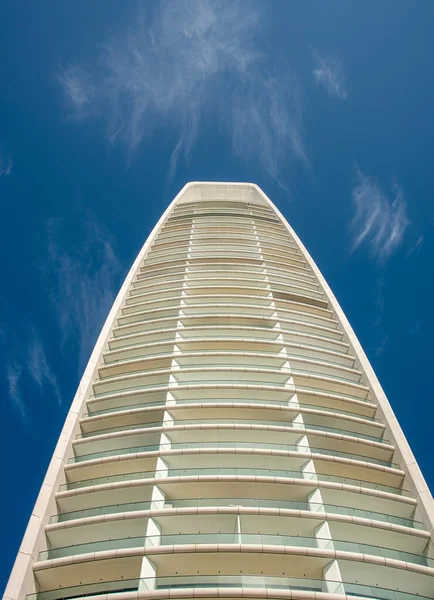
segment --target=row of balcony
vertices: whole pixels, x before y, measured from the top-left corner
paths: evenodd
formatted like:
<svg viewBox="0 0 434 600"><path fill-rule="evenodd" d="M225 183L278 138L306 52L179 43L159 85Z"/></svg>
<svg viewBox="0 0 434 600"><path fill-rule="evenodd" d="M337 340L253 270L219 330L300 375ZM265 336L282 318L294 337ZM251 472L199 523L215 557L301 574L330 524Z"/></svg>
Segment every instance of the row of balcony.
<svg viewBox="0 0 434 600"><path fill-rule="evenodd" d="M341 378L328 376L317 372L299 369L288 372L279 369L225 365L227 366L211 367L207 366L175 369L157 369L149 372L143 371L131 372L122 376L110 377L94 382L94 399L102 402L110 394L124 393L138 394L147 390L156 392L165 387L170 389L182 386L231 386L245 387L250 385L285 391L288 398L293 394L308 388L319 393L324 392L340 395L349 399L369 401L369 387Z"/></svg>
<svg viewBox="0 0 434 600"><path fill-rule="evenodd" d="M221 352L264 356L268 359L282 360L282 356L286 356L290 360L294 358L303 358L320 360L325 364L349 368L354 368L355 362L355 357L347 353L328 350L311 344L301 343L285 343L283 339L277 340L238 339L219 338L217 336L213 338L191 339L179 338L170 342L156 342L149 344L132 344L117 348L110 349L104 354L100 369L120 364L125 361L145 357L149 360L156 358L197 353L207 354L217 352Z"/></svg>
<svg viewBox="0 0 434 600"><path fill-rule="evenodd" d="M173 414L175 419L187 419L200 415L206 420L216 416L236 419L241 417L264 421L280 419L283 425L288 425L297 415L302 414L305 427L322 425L327 429L345 429L360 437L366 435L374 437L383 437L384 427L373 416L375 404L336 394L320 392L299 387L295 398L293 392L277 386L210 385L181 385L170 388L166 385L158 389L110 394L96 398L90 398L88 404L88 412L83 414L83 419L94 419L82 425L94 424L98 427L104 428L115 419L118 425L137 423L153 418L156 413L165 408Z"/></svg>
<svg viewBox="0 0 434 600"><path fill-rule="evenodd" d="M244 277L255 278L265 275L276 281L299 281L308 287L315 286L315 278L309 273L293 272L289 269L276 265L265 264L258 260L252 262L230 258L226 260L215 260L211 257L208 261L193 259L195 260L172 261L151 266L143 266L132 283L129 293L133 294L135 288L151 283L169 281L173 278L178 278L182 275L197 279L202 274L206 281L213 272L217 277L224 275L230 278L234 278L241 273L240 280Z"/></svg>
<svg viewBox="0 0 434 600"><path fill-rule="evenodd" d="M296 247L294 242L286 230L282 228L281 224L260 219L256 222L250 215L243 216L238 213L237 218L234 219L229 216L221 216L212 220L192 216L192 218L178 219L171 222L167 221L163 226L160 232L159 239L162 237L169 237L171 231L191 229L197 233L219 236L219 234L223 236L229 235L234 236L233 229L238 229L237 234L244 229L245 233L249 235L252 231L255 235L268 235L273 241L273 235L277 233L288 238L291 245Z"/></svg>
<svg viewBox="0 0 434 600"><path fill-rule="evenodd" d="M171 428L171 432L175 428L180 426L184 428L190 425L199 425L202 427L211 427L215 425L230 425L233 427L251 425L257 428L261 427L266 429L275 427L281 429L291 428L297 430L298 433L303 433L309 438L317 432L323 432L337 436L341 436L378 442L388 443L383 436L374 436L352 431L347 429L341 429L330 427L324 425L306 424L298 422L274 421L267 421L250 419L237 417L233 419L225 418L210 418L206 420L206 426L202 419L194 419L176 420L169 411L168 416L172 419ZM137 424L113 425L105 429L97 427L76 435L76 441L92 438L98 439L102 436L109 434L124 432L134 432L160 428L164 426L164 412L161 412L160 420L156 421L141 422ZM86 419L81 424L85 427L91 425L100 425L100 423ZM111 417L108 422L113 423ZM167 406L170 411L171 405Z"/></svg>
<svg viewBox="0 0 434 600"><path fill-rule="evenodd" d="M359 384L362 378L361 371L329 360L315 359L282 352L278 353L270 353L242 351L182 351L178 348L170 353L161 353L149 356L146 352L139 356L109 362L104 364L98 369L99 379L101 383L115 377L137 373L145 373L151 375L156 372L169 369L173 372L174 377L182 376L182 372L188 369L199 368L237 368L242 367L259 369L263 371L272 371L279 374L283 379L288 379L294 371L300 373L306 372L335 378L341 381ZM280 377L275 377L277 383Z"/></svg>
<svg viewBox="0 0 434 600"><path fill-rule="evenodd" d="M376 600L411 600L424 599L429 597L414 593L351 582L345 582L322 579L286 577L267 577L255 574L231 575L214 575L163 576L114 581L92 584L71 586L66 588L47 591L26 596L28 600L68 600L72 598L82 598L105 594L122 594L126 599L135 597L138 590L151 590L160 591L160 597L164 597L161 593L165 590L174 590L173 597L181 597L176 594L176 590L181 591L184 598L186 590L191 590L190 596L199 598L204 597L211 598L211 590L215 591L214 597L262 597L273 598L273 591L295 592L295 598L298 592L312 592L312 596L318 593L338 594L345 598L368 598ZM248 592L254 589L254 594ZM264 594L258 594L262 589Z"/></svg>
<svg viewBox="0 0 434 600"><path fill-rule="evenodd" d="M335 515L342 515L397 525L404 527L424 530L424 523L411 518L348 506L299 501L249 498L198 498L170 499L166 498L163 508L200 508L205 507L209 508L226 507L247 507L279 509L290 511L308 511L324 513L325 518ZM161 502L155 502L149 501L128 502L118 504L99 506L51 515L49 523L61 523L72 520L131 512L161 510Z"/></svg>
<svg viewBox="0 0 434 600"><path fill-rule="evenodd" d="M351 553L357 553L393 559L434 568L434 560L420 554L415 554L396 549L335 539L331 540L326 538L265 534L237 533L223 533L219 532L205 533L196 532L189 534L175 534L118 538L49 549L40 553L38 560L41 561L75 555L116 549L159 546L192 544L200 546L202 544L237 544L287 546L296 546L304 548L312 548L333 549Z"/></svg>
<svg viewBox="0 0 434 600"><path fill-rule="evenodd" d="M313 333L319 335L332 331L332 337L336 337L336 324L333 320L323 316L313 305L304 303L305 298L286 295L281 298L273 300L265 294L260 297L252 296L249 291L240 289L238 294L233 289L231 293L216 297L207 291L196 296L180 293L174 297L171 292L158 292L159 297L128 305L123 310L118 321L119 327L125 319L125 315L138 315L137 321L142 321L145 326L147 321L153 322L165 316L172 317L179 315L181 320L193 315L216 316L234 318L238 315L250 316L252 320L269 319L263 323L264 327L276 327L278 321L285 323L295 323L316 329ZM155 311L161 311L161 315L154 315ZM306 306L313 308L313 310L306 310Z"/></svg>
<svg viewBox="0 0 434 600"><path fill-rule="evenodd" d="M153 452L157 451L178 450L196 448L212 448L217 450L224 448L238 449L245 448L254 450L259 449L281 450L288 452L310 453L314 455L319 454L323 454L327 456L333 456L380 465L395 469L399 469L399 465L391 461L377 458L363 454L350 453L330 448L325 448L306 445L297 445L260 442L244 442L240 441L210 442L201 441L199 442L190 440L185 442L178 442L167 444L150 444L111 449L76 455L68 460L68 464L85 462L99 458ZM100 445L98 440L95 444Z"/></svg>
<svg viewBox="0 0 434 600"><path fill-rule="evenodd" d="M270 453L261 455L258 450L255 454L227 453L223 455L222 448L220 452L189 454L172 452L138 453L132 456L123 456L116 459L101 459L89 464L81 463L66 466L66 473L69 483L65 484L66 489L92 486L121 481L131 481L156 477L202 477L220 475L243 475L290 479L302 479L317 482L331 482L386 492L396 495L408 496L411 492L401 487L404 475L402 471L390 469L383 467L383 471L373 466L365 466L352 462L339 462L335 460L328 463L324 456L307 453L282 454ZM156 461L160 456L166 464L165 468L156 469ZM315 460L311 465L315 470L302 470L303 464ZM216 465L212 467L204 466L210 463ZM391 484L381 483L382 480ZM362 479L363 475L369 479ZM95 476L96 472L102 475Z"/></svg>
<svg viewBox="0 0 434 600"><path fill-rule="evenodd" d="M96 453L91 451L97 448L100 453L120 450L124 453L127 448L139 447L146 441L148 446L158 444L162 433L171 438L166 443L175 448L177 444L184 444L188 447L196 447L211 444L216 448L223 447L264 447L302 451L308 445L319 452L323 451L327 454L348 457L362 457L366 460L391 467L391 458L394 448L383 440L371 436L363 437L347 429L330 431L325 425L311 426L305 423L300 412L293 422L275 422L271 424L256 420L219 421L215 420L174 421L173 413L169 412L164 415L164 420L152 426L148 423L141 427L105 433L98 430L89 435L80 435L72 444L77 457ZM107 421L113 425L113 419Z"/></svg>

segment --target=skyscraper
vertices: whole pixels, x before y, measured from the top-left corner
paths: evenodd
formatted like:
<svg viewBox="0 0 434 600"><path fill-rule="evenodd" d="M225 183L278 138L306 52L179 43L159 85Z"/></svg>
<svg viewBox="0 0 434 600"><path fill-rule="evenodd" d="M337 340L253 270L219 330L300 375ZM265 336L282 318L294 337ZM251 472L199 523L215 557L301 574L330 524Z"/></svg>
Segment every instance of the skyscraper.
<svg viewBox="0 0 434 600"><path fill-rule="evenodd" d="M324 278L285 219L257 186L243 183L190 183L183 188L156 225L128 274L104 326L76 394L28 526L4 597L10 600L54 600L103 595L118 600L145 598L311 598L329 600L343 596L398 600L434 596L433 500L386 398L357 339Z"/></svg>

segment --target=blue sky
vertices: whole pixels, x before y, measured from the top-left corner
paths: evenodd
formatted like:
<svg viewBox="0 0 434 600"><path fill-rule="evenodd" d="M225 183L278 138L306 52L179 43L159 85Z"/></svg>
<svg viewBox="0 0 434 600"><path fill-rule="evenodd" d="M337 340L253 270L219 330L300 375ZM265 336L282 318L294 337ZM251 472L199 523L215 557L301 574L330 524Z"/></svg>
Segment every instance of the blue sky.
<svg viewBox="0 0 434 600"><path fill-rule="evenodd" d="M3 1L0 28L0 200L2 207L0 250L3 283L0 298L0 389L3 430L0 441L5 492L2 496L4 559L0 563L0 587L6 580L75 389L104 318L129 267L163 209L185 183L191 180L254 181L270 196L301 237L333 289L367 353L399 419L431 489L434 485L431 439L434 419L434 320L432 312L434 245L434 79L434 5L433 0L365 2L289 2L229 2L195 1L146 2L106 0L50 2Z"/></svg>

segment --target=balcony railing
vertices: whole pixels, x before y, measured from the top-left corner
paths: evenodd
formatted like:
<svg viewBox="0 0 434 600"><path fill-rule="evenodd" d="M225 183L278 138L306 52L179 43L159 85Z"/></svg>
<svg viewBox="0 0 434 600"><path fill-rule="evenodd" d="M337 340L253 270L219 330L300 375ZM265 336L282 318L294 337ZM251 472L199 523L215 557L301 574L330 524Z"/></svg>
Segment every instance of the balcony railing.
<svg viewBox="0 0 434 600"><path fill-rule="evenodd" d="M374 458L369 456L345 452L327 448L321 448L309 446L259 442L226 441L222 442L202 442L189 441L169 444L156 444L136 446L124 448L112 449L99 452L86 454L75 456L69 459L68 463L77 463L106 457L159 451L170 450L213 448L217 449L221 448L230 449L244 448L249 449L261 449L280 450L288 452L296 452L317 454L321 454L325 456L337 456L343 458L376 464L392 468L399 469L399 465L390 461Z"/></svg>
<svg viewBox="0 0 434 600"><path fill-rule="evenodd" d="M151 536L132 537L104 540L50 549L40 553L39 557L40 561L65 557L80 554L122 549L171 545L169 546L191 544L197 545L204 544L236 544L289 546L293 547L327 549L377 556L403 561L408 563L430 567L434 567L434 560L422 555L410 553L396 549L361 543L312 537L268 534L236 533L195 533L186 533Z"/></svg>
<svg viewBox="0 0 434 600"><path fill-rule="evenodd" d="M193 468L160 470L143 472L133 472L89 479L63 484L59 487L59 491L69 490L107 483L155 478L193 476L195 477L221 475L236 476L249 476L276 477L302 479L317 482L331 482L388 492L393 494L405 496L410 496L410 492L402 488L388 486L374 482L330 475L320 474L304 471L279 470L273 469L241 468L231 467L205 468L191 467Z"/></svg>
<svg viewBox="0 0 434 600"><path fill-rule="evenodd" d="M388 442L379 436L373 436L358 432L319 425L295 423L291 421L278 421L240 418L228 419L195 419L174 421L172 426L181 426L199 424L204 424L204 421L208 425L228 424L243 425L248 424L252 425L273 426L298 429L303 430L310 430L326 432L374 441L380 443L388 444ZM131 431L164 426L162 418L160 421L114 427L87 432L77 435L75 439L85 439L105 434L126 431ZM322 408L310 406L310 408Z"/></svg>
<svg viewBox="0 0 434 600"><path fill-rule="evenodd" d="M299 510L351 516L395 524L420 530L424 530L424 523L415 520L379 512L370 511L352 507L317 503L267 499L241 498L229 498L204 498L172 499L166 498L164 508L213 507L242 507L284 509L289 510ZM50 518L50 524L89 517L148 510L162 510L161 503L149 501L142 502L124 503L60 513Z"/></svg>
<svg viewBox="0 0 434 600"><path fill-rule="evenodd" d="M293 578L257 575L253 574L235 575L213 575L184 575L124 580L93 583L45 591L28 595L26 600L69 600L73 598L84 598L104 594L136 592L140 589L146 590L230 588L239 589L274 589L333 593L356 598L371 598L377 600L429 600L433 598L434 594L430 597L421 595L416 592L408 592L392 589L347 582L306 578ZM243 597L249 597L247 592Z"/></svg>

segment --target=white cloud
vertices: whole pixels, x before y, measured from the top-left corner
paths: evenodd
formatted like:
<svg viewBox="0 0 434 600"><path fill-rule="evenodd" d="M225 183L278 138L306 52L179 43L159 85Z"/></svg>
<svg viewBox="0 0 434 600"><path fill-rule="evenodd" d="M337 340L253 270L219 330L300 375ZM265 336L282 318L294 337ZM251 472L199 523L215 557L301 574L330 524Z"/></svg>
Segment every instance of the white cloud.
<svg viewBox="0 0 434 600"><path fill-rule="evenodd" d="M408 257L414 253L416 254L416 255L420 253L421 250L424 243L424 234L419 234L412 245L409 249L406 256Z"/></svg>
<svg viewBox="0 0 434 600"><path fill-rule="evenodd" d="M61 241L64 228L63 220L51 219L47 225L49 237L49 249L50 263L46 269L50 283L55 282L50 291L50 295L57 315L62 336L61 344L63 345L68 341L76 342L79 347L79 370L83 368L105 318L113 302L119 283L121 268L114 249L115 243L110 233L88 215L83 222L83 231L78 232L82 242L78 252L74 255L71 250L66 251Z"/></svg>
<svg viewBox="0 0 434 600"><path fill-rule="evenodd" d="M12 161L10 157L8 156L3 156L0 152L0 177L10 175L10 174L12 170Z"/></svg>
<svg viewBox="0 0 434 600"><path fill-rule="evenodd" d="M376 346L375 352L375 356L378 358L384 351L388 342L389 338L389 337L386 333L382 332L380 332L380 338Z"/></svg>
<svg viewBox="0 0 434 600"><path fill-rule="evenodd" d="M19 324L15 319L13 329L7 322L0 331L1 350L4 357L3 362L5 369L3 374L7 383L9 397L13 405L18 411L25 425L29 425L30 421L29 410L35 399L33 394L29 398L29 383L37 385L46 397L47 385L57 399L57 403L61 406L61 399L57 379L49 363L43 344L34 327L25 326L26 317Z"/></svg>
<svg viewBox="0 0 434 600"><path fill-rule="evenodd" d="M202 130L206 128L224 132L235 154L245 159L256 159L274 179L278 180L280 168L289 155L307 163L301 136L301 114L300 89L288 63L257 49L265 47L261 39L264 17L261 4L246 2L241 3L206 0L189 0L173 2L167 0L152 4L153 14L141 15L127 33L111 39L99 49L99 55L93 64L70 66L60 74L59 80L78 120L90 117L104 122L108 140L125 145L130 159L143 141L157 135L166 136L169 131L175 140L171 163L172 172L179 157L187 158Z"/></svg>
<svg viewBox="0 0 434 600"><path fill-rule="evenodd" d="M33 328L29 348L28 368L30 375L40 388L43 388L46 382L50 385L60 407L61 404L61 397L56 376L49 365L43 345L36 333Z"/></svg>
<svg viewBox="0 0 434 600"><path fill-rule="evenodd" d="M357 169L357 182L352 193L353 204L355 213L351 223L351 228L353 235L353 250L364 244L369 248L370 254L380 262L385 262L399 246L403 240L406 230L410 223L407 216L405 195L401 187L396 183L392 186L390 198L383 192L374 178L367 176Z"/></svg>
<svg viewBox="0 0 434 600"><path fill-rule="evenodd" d="M9 396L13 403L13 404L20 414L21 418L26 422L28 418L26 407L21 395L20 385L20 381L22 373L22 367L12 362L9 362L6 367L6 376Z"/></svg>
<svg viewBox="0 0 434 600"><path fill-rule="evenodd" d="M342 63L338 58L334 57L320 55L318 52L314 52L315 67L313 73L316 80L317 84L322 85L330 97L345 100L347 97L346 83Z"/></svg>
<svg viewBox="0 0 434 600"><path fill-rule="evenodd" d="M95 92L92 81L89 77L89 74L78 65L69 66L62 74L59 74L59 79L64 89L67 96L70 100L74 108L77 109L78 113L82 112L86 113L94 98Z"/></svg>

